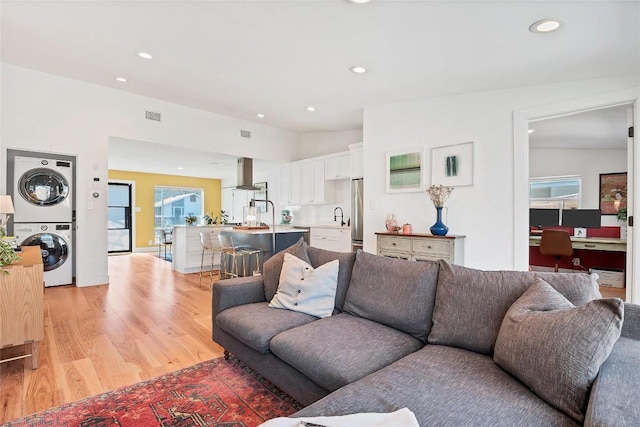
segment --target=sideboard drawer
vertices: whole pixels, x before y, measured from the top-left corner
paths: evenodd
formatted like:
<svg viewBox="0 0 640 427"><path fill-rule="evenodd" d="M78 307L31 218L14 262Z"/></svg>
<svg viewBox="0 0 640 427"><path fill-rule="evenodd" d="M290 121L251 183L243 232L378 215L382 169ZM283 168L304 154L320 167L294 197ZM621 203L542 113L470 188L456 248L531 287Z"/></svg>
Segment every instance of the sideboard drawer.
<svg viewBox="0 0 640 427"><path fill-rule="evenodd" d="M451 248L450 242L446 241L431 239L421 239L412 239L412 252L417 253L431 255L443 255L447 257L449 256Z"/></svg>
<svg viewBox="0 0 640 427"><path fill-rule="evenodd" d="M411 239L407 237L403 237L381 236L379 239L379 249L395 250L396 251L404 251L411 252Z"/></svg>

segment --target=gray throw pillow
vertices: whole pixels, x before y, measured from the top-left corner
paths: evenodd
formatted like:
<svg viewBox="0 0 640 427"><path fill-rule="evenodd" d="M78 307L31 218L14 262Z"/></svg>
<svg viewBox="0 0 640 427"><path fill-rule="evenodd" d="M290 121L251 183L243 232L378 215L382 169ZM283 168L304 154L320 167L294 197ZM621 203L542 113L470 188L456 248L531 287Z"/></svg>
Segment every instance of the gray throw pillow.
<svg viewBox="0 0 640 427"><path fill-rule="evenodd" d="M371 254L358 250L344 306L344 312L395 328L425 342L431 327L431 320L436 290L438 267L436 262L418 262L395 259Z"/></svg>
<svg viewBox="0 0 640 427"><path fill-rule="evenodd" d="M484 271L450 264L445 261L440 261L436 299L433 311L433 325L427 341L431 344L448 345L490 355L493 351L493 347L503 319L508 309L534 281L538 273L515 271ZM582 273L554 273L543 276L546 281L576 306L601 297L589 275Z"/></svg>
<svg viewBox="0 0 640 427"><path fill-rule="evenodd" d="M302 260L310 264L311 264L306 250L307 246L302 237L295 244L277 253L264 262L262 275L264 284L265 300L269 303L277 291L278 286L285 253L289 253Z"/></svg>
<svg viewBox="0 0 640 427"><path fill-rule="evenodd" d="M346 253L340 252L336 252L318 248L311 246L307 246L307 253L313 267L316 268L329 262L335 260L339 260L339 270L337 282L337 288L335 300L335 307L338 311L342 311L348 287L351 279L352 271L356 256L356 252L350 252Z"/></svg>
<svg viewBox="0 0 640 427"><path fill-rule="evenodd" d="M602 364L608 357L620 335L624 312L624 303L618 298L594 300L577 308L540 277L535 281L509 309L502 323L495 346L494 361L505 370L519 379L545 401L581 423L583 423L591 386Z"/></svg>

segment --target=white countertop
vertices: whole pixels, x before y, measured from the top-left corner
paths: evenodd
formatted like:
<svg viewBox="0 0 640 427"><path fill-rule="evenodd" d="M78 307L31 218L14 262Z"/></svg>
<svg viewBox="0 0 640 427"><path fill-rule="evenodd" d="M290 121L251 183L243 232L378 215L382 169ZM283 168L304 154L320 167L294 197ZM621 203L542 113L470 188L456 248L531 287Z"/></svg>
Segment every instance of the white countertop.
<svg viewBox="0 0 640 427"><path fill-rule="evenodd" d="M297 224L291 224L291 226L299 227L312 228L319 228L340 229L350 229L350 227L345 225L346 226L341 226L337 221L336 223L324 224L305 224L301 225Z"/></svg>
<svg viewBox="0 0 640 427"><path fill-rule="evenodd" d="M304 228L289 226L283 226L277 225L275 229L275 234L292 233L297 233L310 231L306 228ZM251 234L272 234L271 226L269 229L261 229L249 230L237 229L229 228L224 231L232 231L236 233Z"/></svg>

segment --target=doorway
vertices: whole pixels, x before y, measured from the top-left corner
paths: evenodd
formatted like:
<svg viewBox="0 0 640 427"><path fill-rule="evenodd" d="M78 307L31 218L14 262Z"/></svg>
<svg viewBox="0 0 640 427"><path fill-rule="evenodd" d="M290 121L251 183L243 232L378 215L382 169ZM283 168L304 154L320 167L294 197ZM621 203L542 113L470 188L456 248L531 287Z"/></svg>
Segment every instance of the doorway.
<svg viewBox="0 0 640 427"><path fill-rule="evenodd" d="M132 252L132 213L131 209L132 203L132 184L128 183L123 183L109 182L108 187L108 253L115 253Z"/></svg>
<svg viewBox="0 0 640 427"><path fill-rule="evenodd" d="M640 122L640 112L638 108L638 92L632 88L611 93L572 100L514 112L514 233L514 269L524 270L528 269L529 247L529 230L528 217L530 186L529 176L530 172L529 167L530 158L529 151L529 129L532 124L542 120L570 115L582 111L588 111L623 105L630 105L628 120L631 124ZM633 229L629 228L627 232L626 277L626 302L637 302L640 298L640 272L638 268L638 241L634 237ZM635 150L633 146L633 138L629 137L627 143L628 213L631 218L635 209L635 193L634 189L638 187L636 168L640 163L640 150Z"/></svg>

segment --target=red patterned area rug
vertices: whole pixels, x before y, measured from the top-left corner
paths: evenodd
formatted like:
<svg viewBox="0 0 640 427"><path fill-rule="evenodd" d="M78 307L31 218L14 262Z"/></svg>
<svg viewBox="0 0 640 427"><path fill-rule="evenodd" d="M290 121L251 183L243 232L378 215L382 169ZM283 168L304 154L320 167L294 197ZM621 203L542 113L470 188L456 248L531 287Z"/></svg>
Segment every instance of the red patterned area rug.
<svg viewBox="0 0 640 427"><path fill-rule="evenodd" d="M199 426L234 427L247 427L256 426L269 419L289 415L302 408L300 404L237 359L226 360L218 358L146 381L54 408L9 423L5 426L58 426L97 427L126 426L145 427L149 426L176 427Z"/></svg>

